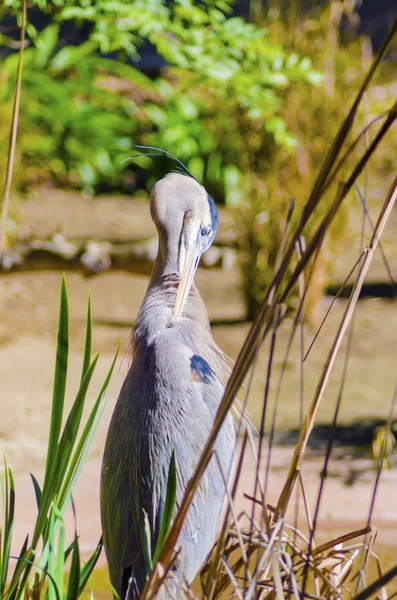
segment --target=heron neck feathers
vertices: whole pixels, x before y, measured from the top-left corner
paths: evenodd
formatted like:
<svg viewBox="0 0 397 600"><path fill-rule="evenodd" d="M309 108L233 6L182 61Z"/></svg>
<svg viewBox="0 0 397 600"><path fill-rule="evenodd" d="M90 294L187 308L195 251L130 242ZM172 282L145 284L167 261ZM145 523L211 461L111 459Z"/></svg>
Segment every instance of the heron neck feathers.
<svg viewBox="0 0 397 600"><path fill-rule="evenodd" d="M221 379L225 366L221 357L221 353L213 338L205 305L197 288L193 284L182 317L176 317L173 312L179 280L179 275L173 271L159 277L153 276L138 314L133 335L133 354L144 346L148 346L154 342L157 337L167 330L167 335L170 341L170 345L181 343L190 348L193 354L200 354L210 365Z"/></svg>

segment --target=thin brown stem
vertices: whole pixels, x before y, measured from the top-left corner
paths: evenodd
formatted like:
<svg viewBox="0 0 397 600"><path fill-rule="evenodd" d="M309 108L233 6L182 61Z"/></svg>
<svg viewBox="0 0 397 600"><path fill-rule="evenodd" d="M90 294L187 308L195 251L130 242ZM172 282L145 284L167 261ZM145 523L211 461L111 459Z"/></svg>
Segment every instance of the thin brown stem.
<svg viewBox="0 0 397 600"><path fill-rule="evenodd" d="M26 0L22 0L22 15L19 56L15 91L13 109L8 158L1 218L0 223L0 269L2 264L2 255L4 246L6 225L9 208L12 180L15 162L16 146L20 107L20 102L22 82L23 60L25 43L26 21Z"/></svg>

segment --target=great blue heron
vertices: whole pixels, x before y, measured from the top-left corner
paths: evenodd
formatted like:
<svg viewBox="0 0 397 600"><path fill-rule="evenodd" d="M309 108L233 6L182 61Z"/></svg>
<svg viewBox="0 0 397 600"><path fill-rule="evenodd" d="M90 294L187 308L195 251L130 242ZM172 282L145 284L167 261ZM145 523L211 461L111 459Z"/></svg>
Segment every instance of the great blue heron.
<svg viewBox="0 0 397 600"><path fill-rule="evenodd" d="M146 580L145 555L144 510L148 517L154 549L163 511L171 455L175 451L178 468L177 505L195 468L212 426L223 393L220 352L212 336L205 305L193 281L200 258L212 243L217 229L218 215L214 202L203 187L193 177L171 172L154 186L151 197L151 216L158 230L159 242L158 253L148 288L137 317L133 337L133 352L131 365L121 390L111 421L106 442L101 479L101 511L104 542L112 585L121 597L139 597ZM225 484L219 469L221 465L226 480L231 477L235 455L235 435L233 419L229 414L218 437L215 448L218 458L212 457L189 511L178 541L180 552L177 571L184 580L192 581L213 546L226 499Z"/></svg>

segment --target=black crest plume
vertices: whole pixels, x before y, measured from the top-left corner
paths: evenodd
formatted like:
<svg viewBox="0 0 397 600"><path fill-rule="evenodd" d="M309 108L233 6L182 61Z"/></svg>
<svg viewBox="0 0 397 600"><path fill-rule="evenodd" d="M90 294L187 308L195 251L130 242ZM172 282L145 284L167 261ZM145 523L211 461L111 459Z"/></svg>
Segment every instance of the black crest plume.
<svg viewBox="0 0 397 600"><path fill-rule="evenodd" d="M133 155L124 161L129 160L136 157L153 157L166 159L175 164L179 168L175 171L180 173L185 174L197 181L196 179L185 165L177 158L169 152L160 148L148 146L135 145L136 149L149 150L149 152L144 152Z"/></svg>

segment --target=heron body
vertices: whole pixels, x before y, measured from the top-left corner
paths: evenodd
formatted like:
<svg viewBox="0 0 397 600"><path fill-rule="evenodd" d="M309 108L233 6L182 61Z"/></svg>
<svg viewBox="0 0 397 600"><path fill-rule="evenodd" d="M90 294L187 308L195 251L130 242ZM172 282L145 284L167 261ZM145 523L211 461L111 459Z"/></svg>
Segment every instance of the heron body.
<svg viewBox="0 0 397 600"><path fill-rule="evenodd" d="M217 214L215 205L202 186L188 176L172 173L156 184L152 193L151 213L159 234L159 250L148 288L137 318L133 338L132 363L121 390L111 421L105 447L101 481L101 510L104 540L112 585L121 597L139 597L146 580L146 546L144 528L144 512L148 517L153 552L156 544L164 507L171 454L175 451L178 477L177 506L195 469L212 427L223 392L220 354L212 336L205 305L193 281L200 257L212 242L217 226ZM225 482L231 479L235 455L235 435L233 419L230 415L224 423L215 445L216 458L212 457L193 500L178 540L180 554L177 568L181 577L190 582L199 570L213 546L226 499Z"/></svg>

